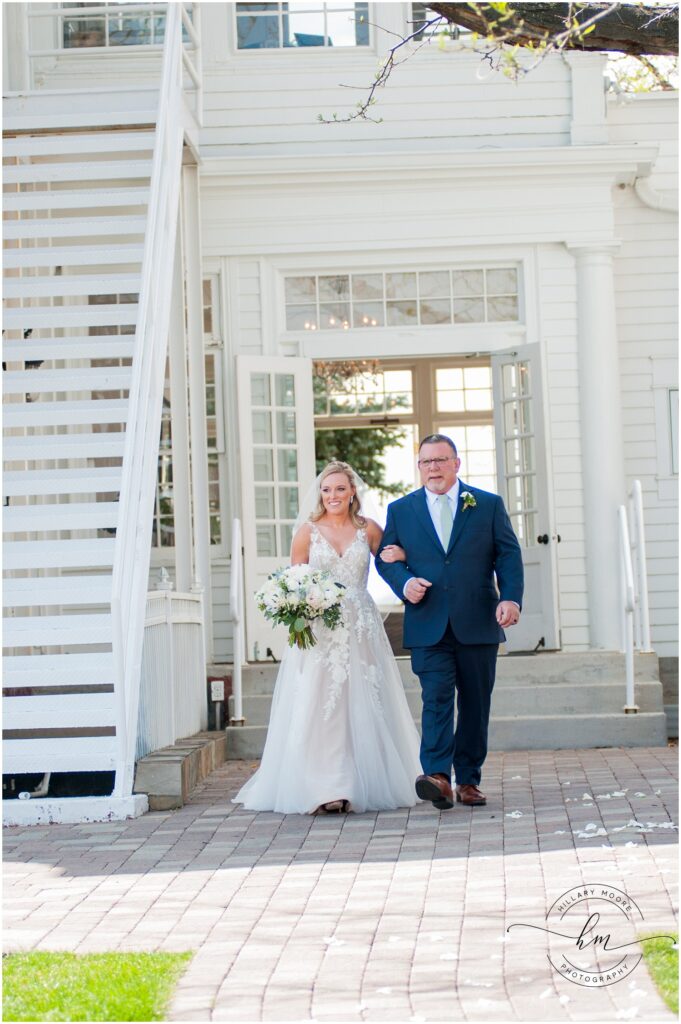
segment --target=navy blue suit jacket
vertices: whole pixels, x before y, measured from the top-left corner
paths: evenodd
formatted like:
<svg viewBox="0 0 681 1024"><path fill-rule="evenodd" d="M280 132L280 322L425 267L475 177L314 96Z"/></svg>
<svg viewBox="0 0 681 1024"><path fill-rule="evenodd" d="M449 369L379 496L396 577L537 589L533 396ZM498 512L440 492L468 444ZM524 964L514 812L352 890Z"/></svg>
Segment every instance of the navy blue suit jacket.
<svg viewBox="0 0 681 1024"><path fill-rule="evenodd" d="M429 513L424 487L389 504L386 527L376 559L376 568L400 599L405 600L404 631L404 646L408 648L435 645L442 637L449 622L457 640L464 644L496 644L506 639L494 616L500 600L512 600L521 605L523 593L523 568L520 547L500 496L470 486L461 481L458 506L447 552L443 549ZM426 578L432 584L421 601L414 605L403 598L403 586L413 576ZM381 548L391 544L400 545L406 552L406 562L384 563L380 557ZM466 490L473 495L476 506L463 508L463 494ZM494 581L495 574L499 590L498 594Z"/></svg>

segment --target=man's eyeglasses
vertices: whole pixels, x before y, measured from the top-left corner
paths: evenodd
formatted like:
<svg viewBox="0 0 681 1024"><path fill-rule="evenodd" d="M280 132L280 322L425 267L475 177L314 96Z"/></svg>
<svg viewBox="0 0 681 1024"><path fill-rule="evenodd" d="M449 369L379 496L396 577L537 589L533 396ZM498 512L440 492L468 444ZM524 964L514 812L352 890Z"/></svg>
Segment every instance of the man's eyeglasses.
<svg viewBox="0 0 681 1024"><path fill-rule="evenodd" d="M451 457L440 457L436 458L419 460L418 464L420 468L428 469L432 466L438 468L443 466L453 458Z"/></svg>

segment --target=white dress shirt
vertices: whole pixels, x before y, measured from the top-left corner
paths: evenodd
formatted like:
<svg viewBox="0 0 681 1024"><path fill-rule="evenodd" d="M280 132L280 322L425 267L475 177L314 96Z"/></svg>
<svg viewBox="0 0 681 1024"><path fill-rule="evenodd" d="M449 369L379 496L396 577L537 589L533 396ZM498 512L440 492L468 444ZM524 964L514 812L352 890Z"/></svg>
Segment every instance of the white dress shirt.
<svg viewBox="0 0 681 1024"><path fill-rule="evenodd" d="M426 488L426 495L429 513L437 534L444 549L446 550L443 540L440 521L441 507L439 500L440 495L431 491ZM452 523L454 523L457 511L460 486L458 478L452 488L447 492L447 496L452 515Z"/></svg>
<svg viewBox="0 0 681 1024"><path fill-rule="evenodd" d="M438 501L439 495L425 488L428 510L437 535L444 550L447 550L442 539L440 520L441 507ZM458 478L452 488L447 493L446 491L452 514L452 528L456 514L459 495L460 483ZM406 590L408 583L415 577L411 577L405 582L402 593L406 598Z"/></svg>

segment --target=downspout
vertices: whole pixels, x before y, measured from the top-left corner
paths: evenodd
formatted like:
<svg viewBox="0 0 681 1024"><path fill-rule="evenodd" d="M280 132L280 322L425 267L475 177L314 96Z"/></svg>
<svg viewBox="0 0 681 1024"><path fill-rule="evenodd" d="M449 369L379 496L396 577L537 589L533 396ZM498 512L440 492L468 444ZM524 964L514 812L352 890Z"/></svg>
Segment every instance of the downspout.
<svg viewBox="0 0 681 1024"><path fill-rule="evenodd" d="M663 212L678 213L679 209L678 196L671 189L664 192L653 188L650 184L648 179L637 177L634 181L633 186L636 194L643 204L648 207Z"/></svg>

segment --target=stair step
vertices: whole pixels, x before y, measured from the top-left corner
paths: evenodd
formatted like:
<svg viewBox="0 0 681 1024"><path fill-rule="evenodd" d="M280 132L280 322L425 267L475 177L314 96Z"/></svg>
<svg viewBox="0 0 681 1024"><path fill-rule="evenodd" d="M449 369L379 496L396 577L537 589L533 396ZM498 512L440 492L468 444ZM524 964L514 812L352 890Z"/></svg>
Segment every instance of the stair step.
<svg viewBox="0 0 681 1024"><path fill-rule="evenodd" d="M116 358L132 358L134 347L134 336L106 335L95 335L86 337L69 337L42 339L16 339L5 342L3 347L5 363L31 361L54 361L71 359Z"/></svg>
<svg viewBox="0 0 681 1024"><path fill-rule="evenodd" d="M119 492L121 484L122 466L89 468L82 469L39 470L25 471L10 471L3 474L4 492L7 497L48 495L55 494L90 494Z"/></svg>
<svg viewBox="0 0 681 1024"><path fill-rule="evenodd" d="M92 267L97 266L101 267L118 264L133 264L142 262L144 249L143 245L138 243L117 245L99 245L87 246L81 245L46 247L5 248L3 252L4 269L14 269L23 267L74 266Z"/></svg>
<svg viewBox="0 0 681 1024"><path fill-rule="evenodd" d="M640 712L632 716L621 712L603 714L527 716L522 718L491 718L489 732L489 749L497 751L520 750L542 750L605 747L666 746L666 715L661 712ZM252 759L261 757L267 732L266 724L227 727L227 756L231 759Z"/></svg>
<svg viewBox="0 0 681 1024"><path fill-rule="evenodd" d="M527 716L520 720L513 718L497 718L490 721L489 750L571 749L576 748L654 746L667 746L666 717L662 711L656 712L590 714L579 714L568 716Z"/></svg>
<svg viewBox="0 0 681 1024"><path fill-rule="evenodd" d="M8 578L3 581L3 607L29 607L59 605L82 605L107 604L111 603L112 575L97 575L49 577Z"/></svg>
<svg viewBox="0 0 681 1024"><path fill-rule="evenodd" d="M82 654L68 654L5 656L3 660L3 687L8 688L17 688L34 686L47 687L60 687L91 685L115 685L116 676L112 652L89 652Z"/></svg>
<svg viewBox="0 0 681 1024"><path fill-rule="evenodd" d="M30 730L34 729L116 727L115 697L113 693L71 694L4 697L2 701L3 721L3 729Z"/></svg>
<svg viewBox="0 0 681 1024"><path fill-rule="evenodd" d="M118 524L121 505L117 502L67 502L36 505L10 505L4 509L3 522L3 531L5 535L20 533L39 532L51 532L65 530L115 528Z"/></svg>
<svg viewBox="0 0 681 1024"><path fill-rule="evenodd" d="M39 368L15 371L4 371L3 376L3 394L19 394L49 392L110 391L124 391L129 389L132 375L132 367L104 367L81 367L44 370Z"/></svg>
<svg viewBox="0 0 681 1024"><path fill-rule="evenodd" d="M124 274L55 275L28 276L17 278L6 277L3 282L4 298L30 298L59 296L112 295L123 294L138 294L140 287L140 273L126 273Z"/></svg>
<svg viewBox="0 0 681 1024"><path fill-rule="evenodd" d="M46 210L122 207L148 205L150 193L149 188L137 187L122 187L101 189L57 190L47 189L3 194L3 205L6 212L12 212Z"/></svg>
<svg viewBox="0 0 681 1024"><path fill-rule="evenodd" d="M137 151L153 151L155 140L154 132L136 131L132 132L108 132L32 135L24 135L3 139L3 157L7 158L20 156L78 154L89 152L110 152L117 153Z"/></svg>
<svg viewBox="0 0 681 1024"><path fill-rule="evenodd" d="M3 620L3 644L4 648L73 645L108 644L112 643L112 619L110 614L92 614L88 615L69 615L41 616L29 615L13 617L7 615Z"/></svg>
<svg viewBox="0 0 681 1024"><path fill-rule="evenodd" d="M115 544L114 538L89 538L85 539L22 541L3 544L3 564L5 571L54 568L72 568L113 567Z"/></svg>
<svg viewBox="0 0 681 1024"><path fill-rule="evenodd" d="M139 310L136 302L121 304L92 305L38 306L6 309L4 315L5 330L22 330L41 328L54 329L64 327L100 327L122 326L135 327Z"/></svg>
<svg viewBox="0 0 681 1024"><path fill-rule="evenodd" d="M24 426L46 426L105 423L126 423L129 405L127 399L105 400L95 400L17 403L5 403L3 407L3 419L5 428L14 428Z"/></svg>
<svg viewBox="0 0 681 1024"><path fill-rule="evenodd" d="M4 772L18 773L98 771L111 771L116 769L117 761L117 736L77 736L67 738L11 739L3 740ZM46 814L44 821L49 823L50 817ZM68 806L72 804L74 800L67 800ZM61 813L57 820L64 820ZM27 803L34 805L33 799ZM9 814L12 809L8 809L5 813ZM106 800L111 798L100 798Z"/></svg>
<svg viewBox="0 0 681 1024"><path fill-rule="evenodd" d="M11 221L3 220L3 236L5 240L63 238L80 238L88 236L127 235L137 235L144 234L147 221L146 216L133 216L125 214L116 217L108 216L76 216L68 218L41 219L27 218Z"/></svg>
<svg viewBox="0 0 681 1024"><path fill-rule="evenodd" d="M151 129L155 128L157 111L152 108L136 110L131 107L123 112L119 111L75 112L69 112L65 109L54 113L41 112L37 114L29 114L23 109L17 114L9 114L3 118L3 136L41 132L53 132L71 128L99 130L103 127L126 128L136 124ZM23 108L25 102L25 96L19 98ZM16 110L13 96L10 100ZM44 102L42 95L39 101ZM57 101L62 97L56 96Z"/></svg>
<svg viewBox="0 0 681 1024"><path fill-rule="evenodd" d="M50 461L66 459L122 457L125 443L125 434L121 432L112 433L98 432L99 433L45 434L28 436L6 437L4 441L4 453L3 457L6 462L19 461Z"/></svg>
<svg viewBox="0 0 681 1024"><path fill-rule="evenodd" d="M3 166L3 176L5 184L40 182L82 181L136 179L151 178L152 161L122 158L118 160L107 161L77 160L53 163L41 162Z"/></svg>

